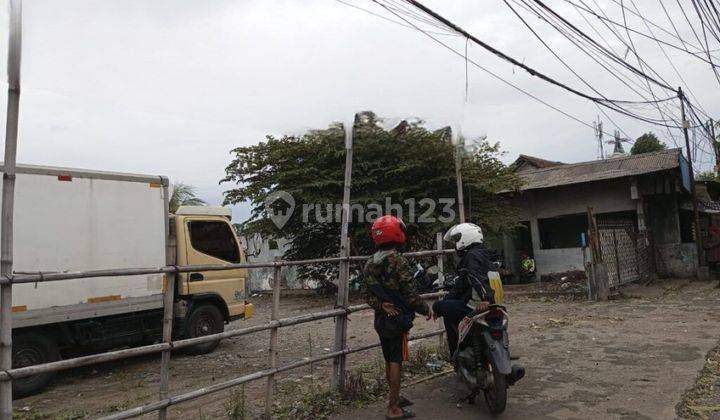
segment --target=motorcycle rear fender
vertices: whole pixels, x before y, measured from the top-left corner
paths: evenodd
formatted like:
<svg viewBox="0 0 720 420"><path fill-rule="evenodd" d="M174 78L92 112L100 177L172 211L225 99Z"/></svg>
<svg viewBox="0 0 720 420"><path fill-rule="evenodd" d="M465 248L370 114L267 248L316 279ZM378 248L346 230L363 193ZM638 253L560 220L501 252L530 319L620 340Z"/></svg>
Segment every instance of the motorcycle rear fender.
<svg viewBox="0 0 720 420"><path fill-rule="evenodd" d="M510 357L506 339L503 336L503 340L495 340L488 330L482 332L483 339L485 339L487 356L489 359L494 361L494 368L498 370L502 374L507 375L511 373Z"/></svg>

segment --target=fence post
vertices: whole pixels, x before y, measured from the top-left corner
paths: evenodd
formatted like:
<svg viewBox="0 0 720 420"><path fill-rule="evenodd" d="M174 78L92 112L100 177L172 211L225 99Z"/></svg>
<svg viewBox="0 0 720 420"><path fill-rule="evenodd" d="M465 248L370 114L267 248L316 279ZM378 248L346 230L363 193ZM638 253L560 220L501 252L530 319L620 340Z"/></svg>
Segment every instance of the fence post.
<svg viewBox="0 0 720 420"><path fill-rule="evenodd" d="M15 173L19 110L20 80L22 4L20 0L11 0L9 14L8 79L8 103L7 108L3 182L1 218L0 249L0 274L5 278L10 278L13 273L13 222ZM12 284L5 284L0 287L0 370L10 370L12 366ZM12 416L12 380L0 381L0 418L4 420L10 420Z"/></svg>
<svg viewBox="0 0 720 420"><path fill-rule="evenodd" d="M458 205L459 221L461 223L465 223L464 194L461 167L462 169L462 157L464 150L464 141L458 127L457 132L453 132L456 141L455 154L455 167L456 181Z"/></svg>
<svg viewBox="0 0 720 420"><path fill-rule="evenodd" d="M588 207L587 213L588 217L588 223L590 234L590 240L593 269L592 271L594 279L594 290L593 294L596 300L607 300L608 296L608 285L609 279L607 270L607 266L604 260L600 242L601 240L593 207Z"/></svg>
<svg viewBox="0 0 720 420"><path fill-rule="evenodd" d="M281 287L281 271L282 267L278 265L274 267L273 276L273 303L271 315L271 320L275 320L279 319L279 310ZM275 380L274 374L270 374L267 378L265 401L265 418L269 420L272 416ZM278 362L278 327L276 326L271 329L270 339L269 364L271 369L277 368ZM281 259L277 256L275 259L276 262Z"/></svg>
<svg viewBox="0 0 720 420"><path fill-rule="evenodd" d="M164 308L163 323L163 342L171 344L172 340L174 315L174 302L177 273L171 272L164 275L164 289L163 304ZM169 202L169 182L167 178L163 177L162 182L165 210L166 265L176 265L176 238L174 232L174 223L170 225ZM160 385L160 401L169 397L170 370L171 348L162 351L161 360ZM167 408L161 408L158 412L158 419L165 420L167 416Z"/></svg>
<svg viewBox="0 0 720 420"><path fill-rule="evenodd" d="M437 256L437 262L438 274L439 278L443 283L445 278L444 267L444 254L440 253ZM438 251L442 251L444 249L443 244L443 235L441 231L436 234L436 247ZM438 335L438 350L442 349L445 343L444 332Z"/></svg>
<svg viewBox="0 0 720 420"><path fill-rule="evenodd" d="M349 205L351 188L353 149L353 134L354 118L353 122L345 122L345 139L346 155L344 181L340 243L340 256L344 258L339 264L338 293L337 291L336 307L347 308L349 301L349 272L350 264L349 260L350 252L349 247L348 228L350 213ZM334 358L331 387L336 390L343 390L345 383L346 356L344 354ZM345 350L347 338L347 314L342 314L335 318L336 324L335 329L334 352Z"/></svg>

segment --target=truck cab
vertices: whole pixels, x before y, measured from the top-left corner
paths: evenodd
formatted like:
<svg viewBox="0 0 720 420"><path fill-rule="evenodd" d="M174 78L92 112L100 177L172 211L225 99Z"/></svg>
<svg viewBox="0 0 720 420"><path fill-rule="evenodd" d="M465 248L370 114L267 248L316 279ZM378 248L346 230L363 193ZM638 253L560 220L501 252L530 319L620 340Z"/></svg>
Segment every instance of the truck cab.
<svg viewBox="0 0 720 420"><path fill-rule="evenodd" d="M246 301L246 290L247 268L217 271L202 271L177 274L177 295L175 312L178 328L175 335L186 338L222 332L223 324L239 318L251 318L254 306ZM176 264L181 266L196 265L246 263L245 256L231 222L231 210L223 207L195 206L181 206L172 218L171 228L176 238ZM190 353L205 353L217 347L217 342L190 348Z"/></svg>

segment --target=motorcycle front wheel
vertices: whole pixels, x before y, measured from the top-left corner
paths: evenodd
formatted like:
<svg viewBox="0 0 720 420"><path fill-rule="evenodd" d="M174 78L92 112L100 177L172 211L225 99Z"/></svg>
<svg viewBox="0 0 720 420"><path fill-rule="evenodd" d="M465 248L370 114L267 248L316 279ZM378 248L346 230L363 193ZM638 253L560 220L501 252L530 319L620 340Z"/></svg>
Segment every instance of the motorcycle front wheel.
<svg viewBox="0 0 720 420"><path fill-rule="evenodd" d="M492 415L497 415L501 413L505 410L507 397L507 385L506 376L500 373L491 362L487 362L487 369L490 374L492 382L488 384L484 391L483 390L486 403Z"/></svg>

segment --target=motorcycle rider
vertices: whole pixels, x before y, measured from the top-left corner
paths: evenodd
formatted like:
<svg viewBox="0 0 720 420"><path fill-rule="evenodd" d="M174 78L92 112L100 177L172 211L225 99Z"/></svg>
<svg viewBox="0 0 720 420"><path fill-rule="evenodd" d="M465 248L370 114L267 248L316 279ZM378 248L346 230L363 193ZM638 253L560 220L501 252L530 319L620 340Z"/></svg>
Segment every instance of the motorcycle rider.
<svg viewBox="0 0 720 420"><path fill-rule="evenodd" d="M448 346L451 358L454 354L458 343L458 325L465 316L474 310L480 312L487 310L490 304L494 303L494 294L489 282L488 273L491 269L491 261L483 245L484 237L480 227L472 223L462 223L454 226L445 234L444 241L453 243L460 261L457 267L458 277L454 286L445 298L434 303L433 312L435 317L442 316L447 335Z"/></svg>

